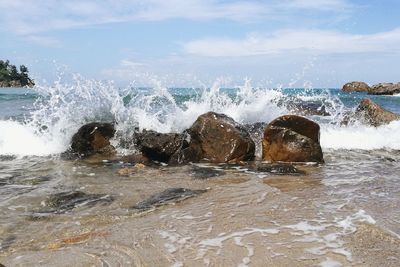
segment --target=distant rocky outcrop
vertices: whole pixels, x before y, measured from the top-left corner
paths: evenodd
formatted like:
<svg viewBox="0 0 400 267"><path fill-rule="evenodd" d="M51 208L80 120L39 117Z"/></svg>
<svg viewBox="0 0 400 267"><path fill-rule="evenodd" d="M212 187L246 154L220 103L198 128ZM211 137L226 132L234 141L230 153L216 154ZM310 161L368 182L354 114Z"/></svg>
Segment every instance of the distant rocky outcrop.
<svg viewBox="0 0 400 267"><path fill-rule="evenodd" d="M4 61L0 59L0 87L26 87L24 86L33 87L34 85L34 81L29 77L28 72L29 72L27 67L23 65L20 66L18 71L16 66L11 64L8 60Z"/></svg>
<svg viewBox="0 0 400 267"><path fill-rule="evenodd" d="M367 98L364 98L360 103L357 108L355 113L355 117L360 119L364 122L373 126L377 127L382 125L387 124L395 120L400 120L400 115L391 112L384 109L377 104L375 103L371 100Z"/></svg>
<svg viewBox="0 0 400 267"><path fill-rule="evenodd" d="M342 87L342 91L347 92L369 92L371 88L367 83L358 81L354 81L352 82L347 83Z"/></svg>
<svg viewBox="0 0 400 267"><path fill-rule="evenodd" d="M354 82L345 83L347 84L343 85L342 91L347 92L365 92L371 95L389 95L400 94L400 83L379 83L371 87L367 84L364 82L356 81L352 81Z"/></svg>
<svg viewBox="0 0 400 267"><path fill-rule="evenodd" d="M371 87L371 88L368 93L372 95L389 95L400 94L400 83L380 83Z"/></svg>
<svg viewBox="0 0 400 267"><path fill-rule="evenodd" d="M115 149L110 143L110 139L114 136L115 132L114 126L109 123L105 123L93 122L85 125L80 128L73 136L71 142L70 148L66 152L62 153L65 158L72 158L77 157L82 158L97 154L106 155L112 155L115 153Z"/></svg>
<svg viewBox="0 0 400 267"><path fill-rule="evenodd" d="M286 115L277 118L267 125L264 131L264 137L262 143L262 159L266 161L277 162L275 161L292 162L324 162L322 151L319 141L320 128L318 124L301 116L293 115Z"/></svg>

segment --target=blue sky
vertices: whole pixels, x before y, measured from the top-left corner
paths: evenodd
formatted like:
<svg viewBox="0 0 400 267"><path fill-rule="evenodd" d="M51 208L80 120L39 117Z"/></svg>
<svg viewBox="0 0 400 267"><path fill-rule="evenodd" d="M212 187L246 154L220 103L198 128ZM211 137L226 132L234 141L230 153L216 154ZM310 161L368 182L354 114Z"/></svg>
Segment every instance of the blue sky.
<svg viewBox="0 0 400 267"><path fill-rule="evenodd" d="M231 0L150 0L146 1L134 0L71 0L67 1L45 0L0 0L0 28L1 34L0 59L8 59L15 64L26 64L39 82L43 80L52 81L60 71L80 74L90 79L113 80L118 84L126 84L134 81L136 85L152 85L157 82L167 86L190 86L209 85L217 79L223 79L229 85L239 85L248 77L254 86L292 86L339 87L346 81L361 80L371 83L400 81L398 63L400 59L400 1L396 0L251 0L245 1Z"/></svg>

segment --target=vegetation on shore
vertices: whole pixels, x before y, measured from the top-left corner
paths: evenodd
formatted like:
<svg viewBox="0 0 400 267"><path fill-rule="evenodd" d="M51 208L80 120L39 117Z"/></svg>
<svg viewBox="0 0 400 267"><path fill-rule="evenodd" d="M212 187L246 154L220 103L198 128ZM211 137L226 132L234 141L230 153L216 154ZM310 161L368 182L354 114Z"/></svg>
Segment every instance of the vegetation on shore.
<svg viewBox="0 0 400 267"><path fill-rule="evenodd" d="M19 65L19 71L16 66L11 64L10 64L9 60L4 61L0 59L0 87L24 87L26 86L30 87L34 86L34 81L29 77L28 72L29 72L27 67L23 65Z"/></svg>

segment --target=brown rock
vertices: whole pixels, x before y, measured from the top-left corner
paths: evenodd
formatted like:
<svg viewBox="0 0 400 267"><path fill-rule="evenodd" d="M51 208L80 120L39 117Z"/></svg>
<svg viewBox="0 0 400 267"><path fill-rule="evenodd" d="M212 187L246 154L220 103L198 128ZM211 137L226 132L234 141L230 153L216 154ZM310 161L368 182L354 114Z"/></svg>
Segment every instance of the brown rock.
<svg viewBox="0 0 400 267"><path fill-rule="evenodd" d="M70 149L63 154L73 158L72 154L78 157L85 157L97 154L111 155L115 153L115 149L110 143L110 139L114 136L115 132L114 125L107 123L100 123L95 122L84 125L80 128L77 133L74 134L71 141Z"/></svg>
<svg viewBox="0 0 400 267"><path fill-rule="evenodd" d="M387 124L395 120L399 120L400 119L400 115L391 112L384 109L374 102L367 98L364 98L360 103L356 110L356 116L359 117L365 122L373 126L377 127L382 125Z"/></svg>
<svg viewBox="0 0 400 267"><path fill-rule="evenodd" d="M376 95L387 95L400 94L400 83L395 84L391 83L379 83L379 84L372 86L370 90L369 89L369 94Z"/></svg>
<svg viewBox="0 0 400 267"><path fill-rule="evenodd" d="M190 162L196 162L201 160L205 160L216 163L238 161L243 161L252 160L254 157L255 145L249 134L245 128L226 115L213 112L209 112L200 116L188 130L186 130L184 139L186 143L183 144L182 149L175 154L171 160L177 163Z"/></svg>
<svg viewBox="0 0 400 267"><path fill-rule="evenodd" d="M264 138L262 143L263 151L262 159L266 161L303 162L324 162L323 157L322 150L319 143L319 125L316 123L303 117L294 115L286 115L277 118L267 125L264 131Z"/></svg>
<svg viewBox="0 0 400 267"><path fill-rule="evenodd" d="M347 92L369 92L371 88L370 87L369 85L364 82L354 81L353 82L345 83L347 84L343 85L342 91Z"/></svg>

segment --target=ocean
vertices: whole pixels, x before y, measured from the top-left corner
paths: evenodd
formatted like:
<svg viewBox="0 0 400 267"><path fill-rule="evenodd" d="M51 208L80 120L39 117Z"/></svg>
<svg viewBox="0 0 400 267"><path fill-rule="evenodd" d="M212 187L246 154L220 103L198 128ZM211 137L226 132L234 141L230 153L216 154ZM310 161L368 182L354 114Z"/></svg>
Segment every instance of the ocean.
<svg viewBox="0 0 400 267"><path fill-rule="evenodd" d="M342 120L354 111L362 98L367 97L388 110L400 114L400 96L371 96L364 93L346 93L334 88L253 88L249 82L234 88L221 88L217 83L209 88L166 88L161 86L152 88L118 87L111 83L86 80L81 80L68 84L56 83L51 86L37 86L33 89L17 88L0 88L0 262L6 266L300 266L400 266L400 120L377 128L356 122L345 125ZM68 148L72 136L83 124L96 121L114 122L117 132L112 142L121 156L136 152L135 146L123 146L135 130L150 129L165 133L181 132L191 126L198 116L209 111L224 113L243 125L270 121L283 114L301 114L317 122L321 128L320 137L325 163L320 165L304 164L297 167L306 174L280 174L255 171L250 165L206 164L135 166L121 160L62 160L59 155ZM138 212L130 207L157 192L176 187L203 189L207 192L173 204L161 206L145 212ZM51 212L45 216L34 216L45 207L49 197L57 193L76 191L101 196L100 200L83 201L63 211ZM199 169L211 173L219 171L216 177L198 178ZM260 159L261 140L255 140L258 148L256 161ZM309 107L312 112L304 112L304 107Z"/></svg>

